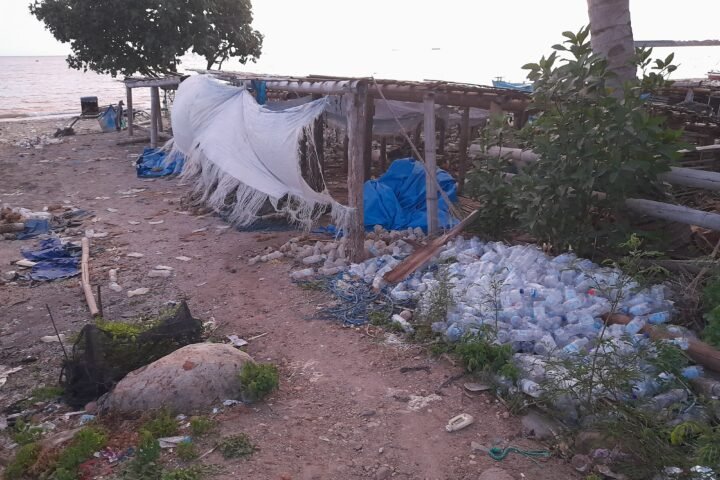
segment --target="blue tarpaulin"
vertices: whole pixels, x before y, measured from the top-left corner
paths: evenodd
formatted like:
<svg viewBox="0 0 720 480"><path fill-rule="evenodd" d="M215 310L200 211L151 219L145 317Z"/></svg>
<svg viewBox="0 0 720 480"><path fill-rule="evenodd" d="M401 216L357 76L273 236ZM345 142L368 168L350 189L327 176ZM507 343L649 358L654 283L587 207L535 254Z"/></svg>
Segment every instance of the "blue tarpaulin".
<svg viewBox="0 0 720 480"><path fill-rule="evenodd" d="M175 156L170 162L166 162L166 157L167 153L161 149L154 149L147 146L138 158L136 164L136 170L138 178L152 178L173 175L181 173L184 163L184 157L179 154L175 154Z"/></svg>
<svg viewBox="0 0 720 480"><path fill-rule="evenodd" d="M395 160L386 172L377 180L370 180L365 183L364 190L364 221L366 228L371 229L376 225L380 225L389 230L395 230L419 227L427 231L426 188L425 170L423 164L411 158ZM437 169L437 176L438 182L452 202L457 202L456 182L449 173L441 169ZM449 212L449 207L441 196L439 202L439 224L441 228L448 228L458 222Z"/></svg>
<svg viewBox="0 0 720 480"><path fill-rule="evenodd" d="M25 229L21 232L16 235L17 240L23 240L35 237L39 235L48 233L50 230L50 223L48 219L29 219L24 221L25 225Z"/></svg>
<svg viewBox="0 0 720 480"><path fill-rule="evenodd" d="M507 82L499 80L493 80L492 82L494 87L501 88L516 90L528 93L533 93L533 84Z"/></svg>
<svg viewBox="0 0 720 480"><path fill-rule="evenodd" d="M29 250L23 249L22 254L25 258L36 263L33 267L29 275L30 279L37 281L47 281L71 277L80 273L78 266L80 262L81 248L73 246L69 244L62 244L58 238L50 238L40 242L38 248L34 250Z"/></svg>

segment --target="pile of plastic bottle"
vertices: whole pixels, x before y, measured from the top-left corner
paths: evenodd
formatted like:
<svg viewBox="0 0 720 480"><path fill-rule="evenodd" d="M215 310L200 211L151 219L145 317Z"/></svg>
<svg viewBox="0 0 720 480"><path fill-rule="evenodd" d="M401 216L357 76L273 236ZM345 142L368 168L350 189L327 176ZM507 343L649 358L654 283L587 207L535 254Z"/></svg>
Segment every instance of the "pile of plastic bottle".
<svg viewBox="0 0 720 480"><path fill-rule="evenodd" d="M415 301L420 305L428 301L429 293L442 282L447 282L454 301L446 320L433 323L432 329L452 342L460 340L465 334L482 331L484 326L492 327L497 343L511 344L524 378L518 385L524 392L535 397L540 394L539 384L545 377L542 358L583 356L597 348L596 341L603 328L602 316L611 312L629 315L633 320L627 325L610 325L604 331L603 349L609 348L607 342L612 342L612 352L618 354L629 353L648 340L640 331L646 324L664 324L671 319L674 304L667 297L668 292L662 284L640 290L637 283L617 269L603 267L569 253L550 257L534 246L511 246L497 242L485 243L476 238L468 239L458 238L444 246L435 262L416 272L397 285L387 285L391 298L399 302ZM378 287L384 286L382 276L400 263L401 259L386 254L350 266L347 275ZM640 398L661 394L664 381L648 370L648 376L634 386L634 396ZM683 337L670 340L682 349L687 349L687 338L692 335L680 327L668 325L667 330L675 330ZM683 375L691 379L702 375L702 367L694 366L684 369ZM671 391L674 399L686 393Z"/></svg>

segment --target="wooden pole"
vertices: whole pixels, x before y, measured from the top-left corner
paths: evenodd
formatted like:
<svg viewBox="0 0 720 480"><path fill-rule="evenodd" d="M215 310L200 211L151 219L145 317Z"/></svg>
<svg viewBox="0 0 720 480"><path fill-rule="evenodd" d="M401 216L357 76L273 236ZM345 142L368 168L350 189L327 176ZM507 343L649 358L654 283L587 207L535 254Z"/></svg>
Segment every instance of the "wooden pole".
<svg viewBox="0 0 720 480"><path fill-rule="evenodd" d="M438 126L439 138L438 153L443 155L445 150L446 136L446 123L444 119L438 119Z"/></svg>
<svg viewBox="0 0 720 480"><path fill-rule="evenodd" d="M387 138L383 135L380 142L380 152L379 157L381 174L385 172L387 168Z"/></svg>
<svg viewBox="0 0 720 480"><path fill-rule="evenodd" d="M354 94L349 92L345 97L348 106L347 113L347 128L349 149L348 186L348 204L353 210L348 226L347 244L352 262L359 262L365 259L364 241L365 237L364 230L363 194L364 180L364 164L366 140L366 114L368 110L367 104L369 100L367 85L363 83L359 83Z"/></svg>
<svg viewBox="0 0 720 480"><path fill-rule="evenodd" d="M720 231L720 214L697 210L682 206L642 199L626 199L625 203L632 211L642 214L661 219L685 224L698 226L716 231Z"/></svg>
<svg viewBox="0 0 720 480"><path fill-rule="evenodd" d="M126 87L127 114L128 135L133 137L134 131L134 112L133 107L132 88Z"/></svg>
<svg viewBox="0 0 720 480"><path fill-rule="evenodd" d="M324 132L325 124L323 115L320 115L315 121L313 130L314 134L314 142L320 168L321 171L324 175L325 171L324 146ZM321 98L321 95L314 95L313 98L316 99Z"/></svg>
<svg viewBox="0 0 720 480"><path fill-rule="evenodd" d="M343 139L343 171L346 175L349 174L349 137L346 133Z"/></svg>
<svg viewBox="0 0 720 480"><path fill-rule="evenodd" d="M366 181L370 179L372 175L372 143L373 133L374 107L374 101L371 97L365 104L365 115L364 148L364 157L363 161L364 165L364 180Z"/></svg>
<svg viewBox="0 0 720 480"><path fill-rule="evenodd" d="M159 91L158 87L151 87L151 111L150 134L150 148L157 148L158 128L158 123L157 118L159 115Z"/></svg>
<svg viewBox="0 0 720 480"><path fill-rule="evenodd" d="M84 236L81 241L82 252L81 263L81 283L90 312L93 317L99 315L99 311L94 297L90 283L89 270L89 240Z"/></svg>
<svg viewBox="0 0 720 480"><path fill-rule="evenodd" d="M435 108L434 95L430 93L425 96L424 103L424 126L425 148L426 188L426 197L428 228L428 232L429 236L434 237L438 234L439 229L438 210L438 189L436 183L436 149L435 126Z"/></svg>
<svg viewBox="0 0 720 480"><path fill-rule="evenodd" d="M459 150L458 181L458 193L462 194L465 182L466 173L467 169L468 151L470 132L469 124L470 112L470 107L463 108L460 127Z"/></svg>
<svg viewBox="0 0 720 480"><path fill-rule="evenodd" d="M157 121L158 129L159 133L164 131L163 125L162 114L162 108L160 100L159 91L159 87L155 87L158 91L156 97L155 95L154 100L157 104Z"/></svg>

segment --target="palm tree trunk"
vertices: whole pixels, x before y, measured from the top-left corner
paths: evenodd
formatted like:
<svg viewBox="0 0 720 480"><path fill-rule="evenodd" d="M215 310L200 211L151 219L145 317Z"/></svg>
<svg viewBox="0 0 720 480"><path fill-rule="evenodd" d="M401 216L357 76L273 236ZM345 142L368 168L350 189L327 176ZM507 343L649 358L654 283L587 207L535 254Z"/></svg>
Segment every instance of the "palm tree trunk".
<svg viewBox="0 0 720 480"><path fill-rule="evenodd" d="M608 86L615 89L618 96L622 95L621 88L624 82L636 80L636 67L632 62L635 51L629 6L629 0L587 0L591 35L591 45L594 52L608 59L608 68L618 76L610 81Z"/></svg>

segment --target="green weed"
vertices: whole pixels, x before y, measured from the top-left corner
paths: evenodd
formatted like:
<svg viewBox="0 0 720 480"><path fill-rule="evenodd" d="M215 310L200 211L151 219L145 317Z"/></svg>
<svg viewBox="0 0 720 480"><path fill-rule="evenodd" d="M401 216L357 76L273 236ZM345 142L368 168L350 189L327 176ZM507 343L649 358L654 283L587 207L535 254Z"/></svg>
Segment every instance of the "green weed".
<svg viewBox="0 0 720 480"><path fill-rule="evenodd" d="M252 402L261 400L273 391L277 389L279 384L279 372L277 366L270 364L260 364L251 362L247 362L242 368L239 374L240 381L242 386L242 396L244 400Z"/></svg>
<svg viewBox="0 0 720 480"><path fill-rule="evenodd" d="M35 443L29 443L20 447L14 458L12 460L7 466L4 473L4 480L18 480L24 478L29 469L34 465L40 452L40 447Z"/></svg>
<svg viewBox="0 0 720 480"><path fill-rule="evenodd" d="M205 435L215 428L217 423L216 421L207 417L203 416L199 416L190 418L190 427L193 437L201 437Z"/></svg>
<svg viewBox="0 0 720 480"><path fill-rule="evenodd" d="M154 417L143 425L142 429L151 433L154 438L159 438L173 436L177 434L178 430L178 423L169 409L161 409L156 412Z"/></svg>
<svg viewBox="0 0 720 480"><path fill-rule="evenodd" d="M252 443L247 435L241 432L240 434L224 438L218 445L218 449L225 459L242 458L246 458L253 454L257 447Z"/></svg>

